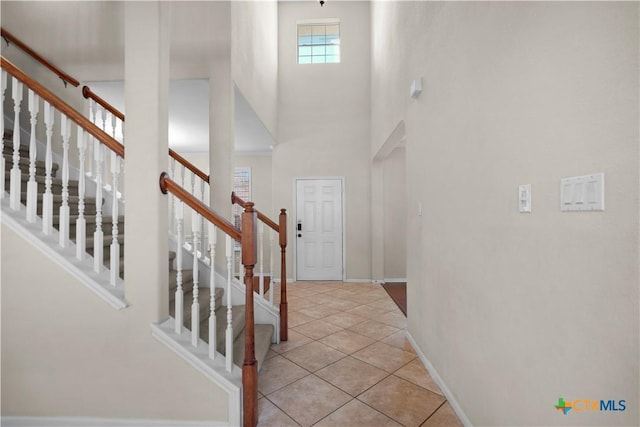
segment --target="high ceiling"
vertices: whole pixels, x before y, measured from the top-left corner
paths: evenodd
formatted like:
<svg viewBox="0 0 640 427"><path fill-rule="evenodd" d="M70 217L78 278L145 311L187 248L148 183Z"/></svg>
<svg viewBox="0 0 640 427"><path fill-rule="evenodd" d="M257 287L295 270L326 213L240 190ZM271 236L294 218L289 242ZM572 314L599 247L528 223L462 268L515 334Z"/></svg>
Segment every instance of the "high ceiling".
<svg viewBox="0 0 640 427"><path fill-rule="evenodd" d="M124 2L110 1L44 1L32 2L3 0L1 4L2 27L73 76L84 82L93 82L92 89L105 99L124 109ZM208 83L210 64L218 58L228 56L230 47L230 8L228 2L207 1L171 2L171 79L188 80L181 83L171 82L170 143L174 149L186 152L208 152ZM235 116L236 151L267 153L274 142L249 104L236 88Z"/></svg>

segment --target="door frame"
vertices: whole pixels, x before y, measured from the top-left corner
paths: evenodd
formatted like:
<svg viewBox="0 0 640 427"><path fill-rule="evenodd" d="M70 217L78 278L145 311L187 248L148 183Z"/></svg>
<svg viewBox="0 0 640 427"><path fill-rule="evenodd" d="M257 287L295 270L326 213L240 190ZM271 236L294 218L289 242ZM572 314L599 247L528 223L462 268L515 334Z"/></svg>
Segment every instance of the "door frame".
<svg viewBox="0 0 640 427"><path fill-rule="evenodd" d="M345 195L346 191L345 182L345 176L293 176L293 208L292 225L290 229L294 231L293 256L293 276L296 282L298 280L297 275L297 231L296 227L298 214L297 209L297 182L300 180L339 180L341 184L342 224L342 281L346 282L346 213L346 199Z"/></svg>

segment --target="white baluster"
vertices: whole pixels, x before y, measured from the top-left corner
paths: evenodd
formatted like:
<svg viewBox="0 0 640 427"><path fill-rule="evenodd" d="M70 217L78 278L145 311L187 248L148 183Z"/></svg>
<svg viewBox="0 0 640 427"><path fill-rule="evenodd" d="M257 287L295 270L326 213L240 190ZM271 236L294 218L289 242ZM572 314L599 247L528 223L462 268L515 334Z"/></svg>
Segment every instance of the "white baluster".
<svg viewBox="0 0 640 427"><path fill-rule="evenodd" d="M64 248L68 246L69 240L69 218L70 214L68 202L69 196L68 186L69 174L69 161L68 157L71 120L65 115L61 113L61 133L63 144L62 180L62 203L59 210L59 245Z"/></svg>
<svg viewBox="0 0 640 427"><path fill-rule="evenodd" d="M5 70L1 70L1 83L2 101L0 104L0 139L1 137L0 146L0 198L5 198L5 171L4 146L4 134L5 130L4 117L4 109L5 93L7 85L7 74Z"/></svg>
<svg viewBox="0 0 640 427"><path fill-rule="evenodd" d="M76 221L76 259L81 260L85 259L86 239L86 221L84 216L85 204L84 200L85 192L85 138L86 136L82 127L78 126L77 129L77 144L79 155L78 195L79 199L78 204L78 217Z"/></svg>
<svg viewBox="0 0 640 427"><path fill-rule="evenodd" d="M107 110L102 107L101 106L98 110L101 122L101 127L104 132L107 133Z"/></svg>
<svg viewBox="0 0 640 427"><path fill-rule="evenodd" d="M274 253L275 231L271 230L269 231L270 238L269 252L270 266L269 270L270 274L270 283L269 300L272 306L274 303L274 295L275 291L274 276Z"/></svg>
<svg viewBox="0 0 640 427"><path fill-rule="evenodd" d="M196 175L192 172L190 170L190 175L191 191L191 195L194 195L195 198L195 183Z"/></svg>
<svg viewBox="0 0 640 427"><path fill-rule="evenodd" d="M175 215L175 197L169 192L171 201L170 205L169 228L170 230L174 230L176 226ZM170 158L169 167L169 171L171 179L177 182L176 173L176 162L174 158Z"/></svg>
<svg viewBox="0 0 640 427"><path fill-rule="evenodd" d="M19 114L21 109L20 105L23 95L23 84L14 77L12 86L13 90L12 96L14 101L14 120L13 143L13 166L11 170L10 181L10 206L13 210L17 210L20 208L21 196L21 172L19 166L20 156L19 152L20 146L20 133Z"/></svg>
<svg viewBox="0 0 640 427"><path fill-rule="evenodd" d="M116 117L114 114L110 113L109 114L111 118L111 125L110 129L111 131L111 135L113 139L116 139Z"/></svg>
<svg viewBox="0 0 640 427"><path fill-rule="evenodd" d="M216 334L215 297L215 293L216 289L215 284L216 278L214 261L215 259L216 243L217 238L216 233L216 228L213 224L209 223L208 224L209 256L210 256L210 302L209 325L209 334L208 338L209 346L209 357L214 360L216 352L216 343L217 339Z"/></svg>
<svg viewBox="0 0 640 427"><path fill-rule="evenodd" d="M197 347L199 340L199 326L200 322L199 315L199 274L198 247L201 233L200 222L200 215L194 210L192 210L192 231L193 239L192 243L193 255L193 297L191 322L192 340L192 345Z"/></svg>
<svg viewBox="0 0 640 427"><path fill-rule="evenodd" d="M176 279L177 285L175 293L175 334L181 334L183 322L184 322L183 313L183 298L182 275L182 267L183 223L183 202L175 196L174 199L175 207L174 211L176 220L177 234L176 266Z"/></svg>
<svg viewBox="0 0 640 427"><path fill-rule="evenodd" d="M29 150L29 180L27 184L27 198L26 202L27 214L27 221L31 223L36 222L37 210L37 183L35 178L36 170L36 159L37 155L36 138L36 133L37 115L39 111L39 96L29 89L28 93L29 99L30 122L31 126Z"/></svg>
<svg viewBox="0 0 640 427"><path fill-rule="evenodd" d="M120 167L120 159L115 152L111 152L112 193L112 241L110 249L110 281L111 285L116 286L117 278L119 277L120 253L120 247L118 239L118 199L117 195L118 191L118 179Z"/></svg>
<svg viewBox="0 0 640 427"><path fill-rule="evenodd" d="M200 250L201 258L204 260L206 256L207 248L205 243L206 237L204 234L205 226L204 216L200 216L200 226L202 231L201 246ZM208 194L205 194L205 190L204 181L200 180L200 192L201 196L200 199L205 205L209 206L207 202L206 202Z"/></svg>
<svg viewBox="0 0 640 427"><path fill-rule="evenodd" d="M226 363L226 370L231 373L233 361L233 336L232 313L231 287L233 272L232 258L233 256L233 240L227 234L226 239L227 276L227 286L225 291L227 299L227 319L225 351Z"/></svg>
<svg viewBox="0 0 640 427"><path fill-rule="evenodd" d="M118 140L124 145L124 123L122 120L118 119L118 127L117 125L119 138L120 139L116 138Z"/></svg>
<svg viewBox="0 0 640 427"><path fill-rule="evenodd" d="M103 162L104 146L96 140L96 143L94 147L95 163L96 193L96 229L94 233L94 271L99 274L102 269L103 265L103 241L102 218L103 178Z"/></svg>
<svg viewBox="0 0 640 427"><path fill-rule="evenodd" d="M87 157L89 160L88 169L86 175L89 177L93 177L93 166L94 156L93 154L95 142L93 137L90 137L89 143L87 147L88 150ZM96 105L95 101L88 99L89 107L89 120L97 126Z"/></svg>
<svg viewBox="0 0 640 427"><path fill-rule="evenodd" d="M264 267L263 269L264 263L263 264L264 252L263 244L264 240L264 223L260 220L258 227L258 235L259 257L260 272L259 275L259 295L264 299Z"/></svg>
<svg viewBox="0 0 640 427"><path fill-rule="evenodd" d="M43 196L43 233L47 235L51 235L53 227L52 225L53 215L53 197L51 192L52 182L51 170L52 168L52 150L51 146L53 133L54 117L54 109L48 102L44 102L44 118L46 130L46 142L45 165L45 192Z"/></svg>

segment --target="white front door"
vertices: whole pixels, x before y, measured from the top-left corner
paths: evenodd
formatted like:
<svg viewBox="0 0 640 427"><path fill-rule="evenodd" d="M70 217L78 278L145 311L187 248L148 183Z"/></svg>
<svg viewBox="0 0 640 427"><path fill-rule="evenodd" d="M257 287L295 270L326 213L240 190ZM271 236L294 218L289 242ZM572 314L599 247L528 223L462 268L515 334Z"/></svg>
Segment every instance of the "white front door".
<svg viewBox="0 0 640 427"><path fill-rule="evenodd" d="M296 179L296 222L294 226L296 242L296 264L297 280L343 280L343 268L342 179Z"/></svg>

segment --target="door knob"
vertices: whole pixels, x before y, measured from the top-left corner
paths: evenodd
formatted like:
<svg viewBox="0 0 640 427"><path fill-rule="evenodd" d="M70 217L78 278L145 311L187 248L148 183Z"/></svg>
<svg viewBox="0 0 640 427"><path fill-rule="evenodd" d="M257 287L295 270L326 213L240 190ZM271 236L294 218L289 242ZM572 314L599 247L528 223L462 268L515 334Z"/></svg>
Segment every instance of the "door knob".
<svg viewBox="0 0 640 427"><path fill-rule="evenodd" d="M298 237L302 237L302 235L300 234L298 234Z"/></svg>

